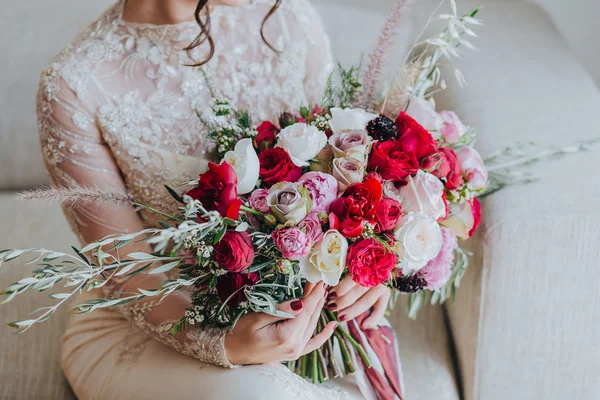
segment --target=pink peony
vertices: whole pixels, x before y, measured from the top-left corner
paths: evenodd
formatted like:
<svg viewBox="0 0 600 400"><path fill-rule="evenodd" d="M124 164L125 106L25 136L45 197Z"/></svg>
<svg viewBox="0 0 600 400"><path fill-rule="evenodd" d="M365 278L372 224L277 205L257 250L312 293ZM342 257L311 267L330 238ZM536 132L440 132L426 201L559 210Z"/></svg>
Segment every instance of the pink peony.
<svg viewBox="0 0 600 400"><path fill-rule="evenodd" d="M312 211L321 212L328 212L331 204L337 197L338 187L338 181L331 175L320 172L312 171L301 176L298 182L305 188L307 189L313 202L312 207Z"/></svg>
<svg viewBox="0 0 600 400"><path fill-rule="evenodd" d="M258 189L254 191L249 195L248 202L251 208L264 214L271 213L271 208L267 204L267 198L269 191L265 189Z"/></svg>
<svg viewBox="0 0 600 400"><path fill-rule="evenodd" d="M298 227L306 233L311 239L313 243L317 243L321 241L323 237L323 232L318 212L312 212L299 223Z"/></svg>
<svg viewBox="0 0 600 400"><path fill-rule="evenodd" d="M441 228L442 234L442 246L440 251L436 257L431 260L419 271L419 275L423 277L427 283L426 288L430 290L438 289L446 284L451 275L451 266L454 256L453 252L458 246L457 239L450 229L446 228Z"/></svg>
<svg viewBox="0 0 600 400"><path fill-rule="evenodd" d="M311 238L300 229L296 227L280 229L273 232L272 236L276 246L282 252L282 256L290 260L299 260L307 256L311 250Z"/></svg>
<svg viewBox="0 0 600 400"><path fill-rule="evenodd" d="M441 130L441 135L447 142L451 143L455 143L465 134L467 130L465 126L458 117L453 111L441 111L439 115L442 117L443 123Z"/></svg>

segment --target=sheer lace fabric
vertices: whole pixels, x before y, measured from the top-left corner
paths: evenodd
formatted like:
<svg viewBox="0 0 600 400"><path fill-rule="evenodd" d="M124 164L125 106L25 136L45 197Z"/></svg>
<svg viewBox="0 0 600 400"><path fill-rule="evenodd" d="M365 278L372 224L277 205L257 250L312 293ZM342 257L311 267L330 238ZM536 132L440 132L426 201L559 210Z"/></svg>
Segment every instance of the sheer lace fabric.
<svg viewBox="0 0 600 400"><path fill-rule="evenodd" d="M155 207L175 207L162 185L188 181L204 171L212 156L213 145L207 138L197 115L210 116L211 89L239 109L248 107L255 121L272 120L281 111L319 100L331 63L328 41L316 11L304 0L286 0L266 26L266 37L281 52L279 56L265 45L259 35L260 24L273 2L257 0L243 7L215 7L212 13L212 34L215 39L216 52L213 58L202 70L184 66L194 61L183 49L198 34L198 26L193 22L164 26L128 23L122 19L124 0L109 9L56 58L42 74L37 102L41 149L53 184L66 186L76 184L126 188L140 201ZM136 326L177 351L208 363L230 367L223 344L225 332L217 329L184 331L173 337L170 332L171 325L180 318L190 300L186 293L175 293L159 304L151 301L119 308L125 317ZM156 225L159 219L154 214L121 208L88 207L84 209L64 210L71 225L83 244L117 232L132 232ZM107 288L105 295L115 296L141 288L151 289L167 277L159 275L143 275L119 281ZM201 58L206 48L195 49L192 57Z"/></svg>

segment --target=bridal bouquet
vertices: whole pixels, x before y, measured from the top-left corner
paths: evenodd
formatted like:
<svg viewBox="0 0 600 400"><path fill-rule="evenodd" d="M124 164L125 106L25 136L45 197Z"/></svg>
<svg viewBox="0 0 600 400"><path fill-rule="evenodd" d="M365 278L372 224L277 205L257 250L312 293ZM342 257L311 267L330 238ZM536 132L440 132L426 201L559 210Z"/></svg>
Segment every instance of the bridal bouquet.
<svg viewBox="0 0 600 400"><path fill-rule="evenodd" d="M186 328L211 326L234 327L238 319L249 312L263 312L282 317L292 317L277 308L282 302L301 297L305 283L322 281L333 287L347 274L361 286L387 285L397 293L410 293L409 314L413 317L424 302L440 303L455 294L468 263L468 254L459 244L474 234L481 220L479 197L515 181L527 180L527 176L508 173L501 164L491 164L496 172L488 175L487 165L474 147L475 133L452 111L436 111L433 95L447 86L441 75L440 59L457 55L457 47L473 47L465 38L475 35L468 26L480 24L475 18L478 10L459 17L452 1L453 13L439 16L448 23L442 33L416 44L381 96L376 94L376 82L381 73L381 60L400 15L400 0L387 23L361 79L357 68L338 68L338 75L331 74L320 105L285 111L277 121L252 122L248 111L234 109L228 102L215 96L211 115L201 115L216 146L219 163L213 163L184 189L165 187L180 205L178 214L139 204L126 193L112 193L111 199L152 210L165 218L160 227L124 235L112 235L75 250L75 255L40 249L0 251L0 264L29 254L40 267L5 290L5 303L30 290L44 291L63 281L68 291L50 295L59 302L37 311L34 318L9 324L22 331L48 318L77 292L100 288L116 278L142 273L167 273L172 277L154 290L141 290L114 298L90 300L74 307L79 313L127 304L148 297L162 298L182 288L192 288L192 303L172 332ZM354 324L341 323L325 346L288 364L292 370L316 383L354 371L356 359L350 349L356 349L364 368L369 369L378 353ZM48 192L73 198L69 203L75 207L82 190L106 199L106 191L92 188L52 189ZM154 251L120 255L118 249L134 242L147 242ZM331 320L340 322L332 311L324 310L316 330L322 330ZM519 156L510 166L531 162L530 158ZM510 155L506 150L490 159L492 163ZM334 347L339 348L343 363L339 365ZM455 76L462 82L462 75L455 69Z"/></svg>

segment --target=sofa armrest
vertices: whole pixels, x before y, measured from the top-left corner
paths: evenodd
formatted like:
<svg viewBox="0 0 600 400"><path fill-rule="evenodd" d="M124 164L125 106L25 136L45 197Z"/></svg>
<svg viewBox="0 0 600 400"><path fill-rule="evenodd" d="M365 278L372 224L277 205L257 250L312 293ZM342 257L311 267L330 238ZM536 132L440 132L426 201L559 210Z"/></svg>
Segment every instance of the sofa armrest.
<svg viewBox="0 0 600 400"><path fill-rule="evenodd" d="M466 399L534 399L595 398L600 391L597 368L600 358L600 337L597 333L600 314L600 213L600 181L597 175L598 152L587 152L556 161L542 162L532 168L543 178L533 184L509 187L486 198L483 203L483 223L477 235L468 242L475 255L458 293L456 302L447 306L456 345ZM525 2L504 1L489 3L481 14L486 26L478 30L482 36L474 42L481 50L477 53L464 52L465 60L459 64L470 85L461 91L452 84L439 101L438 108L455 109L465 122L476 126L479 136L478 146L483 154L518 141L534 141L541 147L567 145L577 141L600 137L597 115L600 109L600 95L595 85L564 43L541 8Z"/></svg>

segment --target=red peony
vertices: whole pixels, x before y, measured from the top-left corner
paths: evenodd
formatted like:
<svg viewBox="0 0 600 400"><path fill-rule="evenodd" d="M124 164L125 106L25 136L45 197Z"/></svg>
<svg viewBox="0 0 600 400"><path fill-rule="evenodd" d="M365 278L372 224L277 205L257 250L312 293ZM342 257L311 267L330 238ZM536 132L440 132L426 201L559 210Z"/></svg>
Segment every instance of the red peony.
<svg viewBox="0 0 600 400"><path fill-rule="evenodd" d="M398 141L404 145L405 149L413 151L419 160L430 155L435 153L437 150L437 143L430 133L407 114L401 111L395 122L399 134Z"/></svg>
<svg viewBox="0 0 600 400"><path fill-rule="evenodd" d="M471 237L477 229L481 221L481 206L479 200L475 198L471 200L471 209L473 217L473 225L471 229L468 234L470 238Z"/></svg>
<svg viewBox="0 0 600 400"><path fill-rule="evenodd" d="M330 206L330 210L337 218L333 219L334 223L339 231L347 238L351 238L359 236L362 232L364 228L363 221L375 222L375 216L377 208L381 200L383 188L380 182L372 178L370 178L361 183L355 183L348 186L340 198L336 199Z"/></svg>
<svg viewBox="0 0 600 400"><path fill-rule="evenodd" d="M397 226L399 221L402 216L402 209L401 205L397 200L390 198L383 198L379 204L376 210L375 219L377 226L378 232L383 232L391 230Z"/></svg>
<svg viewBox="0 0 600 400"><path fill-rule="evenodd" d="M398 140L389 140L384 142L376 142L373 146L368 165L368 170L372 172L377 172L383 179L392 181L395 183L404 182L407 177L416 173L420 167L414 152L406 149Z"/></svg>
<svg viewBox="0 0 600 400"><path fill-rule="evenodd" d="M228 273L221 276L217 279L216 287L218 295L221 301L224 302L229 298L227 305L230 307L235 307L247 299L246 298L243 288L245 286L251 286L257 283L259 279L259 275L256 273L244 274Z"/></svg>
<svg viewBox="0 0 600 400"><path fill-rule="evenodd" d="M250 235L246 232L227 231L221 240L214 246L215 254L215 259L219 265L221 267L229 272L240 273L247 269L252 264L254 257L254 249Z"/></svg>
<svg viewBox="0 0 600 400"><path fill-rule="evenodd" d="M187 195L196 200L200 201L204 208L210 211L217 210L222 216L236 220L239 218L239 212L242 202L237 195L237 176L233 168L228 163L224 162L221 164L209 163L208 167L208 171L200 175L198 185L193 189L187 192Z"/></svg>
<svg viewBox="0 0 600 400"><path fill-rule="evenodd" d="M464 181L461 167L460 162L458 158L456 153L452 149L448 148L442 148L440 150L444 156L446 162L448 166L449 171L446 176L446 188L450 190L454 190L458 189L463 186Z"/></svg>
<svg viewBox="0 0 600 400"><path fill-rule="evenodd" d="M289 155L283 148L271 148L265 150L259 155L260 169L260 176L265 187L270 187L275 184L281 182L294 182L298 180L302 174L302 168L293 164Z"/></svg>
<svg viewBox="0 0 600 400"><path fill-rule="evenodd" d="M374 287L389 279L391 271L397 263L397 258L395 254L384 247L382 243L374 239L366 239L354 243L348 248L347 262L347 266L354 282L364 287Z"/></svg>
<svg viewBox="0 0 600 400"><path fill-rule="evenodd" d="M276 141L276 135L279 130L277 126L268 121L264 121L257 128L257 135L254 141L254 145L259 153L267 149L273 147Z"/></svg>

